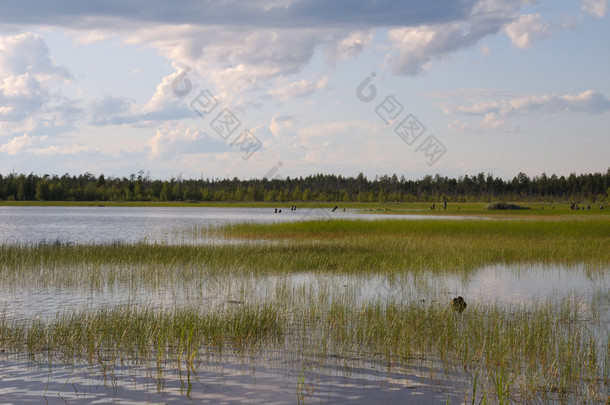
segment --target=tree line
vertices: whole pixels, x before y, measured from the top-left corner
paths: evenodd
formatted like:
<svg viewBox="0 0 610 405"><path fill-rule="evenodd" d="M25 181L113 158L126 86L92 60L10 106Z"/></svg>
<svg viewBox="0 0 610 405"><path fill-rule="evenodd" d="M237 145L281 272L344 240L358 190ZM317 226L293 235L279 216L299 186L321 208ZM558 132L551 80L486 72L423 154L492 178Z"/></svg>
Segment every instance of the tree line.
<svg viewBox="0 0 610 405"><path fill-rule="evenodd" d="M97 177L90 173L78 175L30 175L11 173L4 176L0 173L0 200L17 201L162 201L221 202L225 201L248 202L282 202L286 201L303 202L401 202L444 201L461 202L520 201L563 201L606 202L610 193L610 167L605 173L573 174L568 176L542 175L531 177L522 172L509 181L483 173L455 178L428 175L416 180L399 177L395 174L379 176L369 179L361 173L355 177L346 177L339 175L319 174L296 178L252 179L248 180L232 179L184 179L180 177L167 180L152 179L142 171L127 177L107 177L102 174Z"/></svg>

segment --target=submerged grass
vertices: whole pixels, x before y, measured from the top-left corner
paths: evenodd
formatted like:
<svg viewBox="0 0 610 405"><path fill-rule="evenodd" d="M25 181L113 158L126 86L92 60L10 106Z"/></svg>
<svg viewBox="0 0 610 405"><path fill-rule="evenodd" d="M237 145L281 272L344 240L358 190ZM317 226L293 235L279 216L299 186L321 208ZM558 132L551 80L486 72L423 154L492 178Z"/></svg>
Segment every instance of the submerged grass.
<svg viewBox="0 0 610 405"><path fill-rule="evenodd" d="M0 321L0 344L4 350L24 352L38 359L58 358L63 361L116 362L151 362L159 367L172 361L191 367L207 354L266 352L280 349L288 357L312 364L333 361L345 364L361 359L381 362L389 368L406 364L435 364L438 370L457 371L471 376L479 391L504 403L517 400L549 399L567 401L574 398L600 399L610 386L609 336L596 336L590 327L591 323L608 322L590 305L583 310L579 302L569 298L558 304L546 302L524 306L472 304L463 314L454 313L446 304L426 303L373 302L356 305L348 301L324 302L320 300L309 302L309 306L295 305L301 292L293 291L270 302L260 302L235 306L219 311L202 311L201 307L169 311L137 307L122 307L62 314L48 321L10 321L5 318Z"/></svg>

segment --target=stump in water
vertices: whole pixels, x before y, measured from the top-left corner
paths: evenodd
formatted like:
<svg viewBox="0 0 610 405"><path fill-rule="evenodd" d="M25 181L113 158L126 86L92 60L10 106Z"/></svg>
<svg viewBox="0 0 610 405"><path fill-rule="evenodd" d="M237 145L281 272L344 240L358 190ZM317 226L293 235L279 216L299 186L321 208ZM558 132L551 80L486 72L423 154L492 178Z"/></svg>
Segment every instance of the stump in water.
<svg viewBox="0 0 610 405"><path fill-rule="evenodd" d="M465 309L467 305L464 299L460 296L456 297L458 298L453 298L451 302L451 305L453 309L459 313L462 313Z"/></svg>

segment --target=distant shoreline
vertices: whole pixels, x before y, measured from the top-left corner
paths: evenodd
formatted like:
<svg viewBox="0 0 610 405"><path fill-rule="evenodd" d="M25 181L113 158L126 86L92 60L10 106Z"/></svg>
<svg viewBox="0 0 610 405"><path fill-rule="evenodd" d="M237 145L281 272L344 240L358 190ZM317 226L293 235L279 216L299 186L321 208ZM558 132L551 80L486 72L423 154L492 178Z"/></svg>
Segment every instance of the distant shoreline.
<svg viewBox="0 0 610 405"><path fill-rule="evenodd" d="M589 210L586 205L579 211L571 210L568 202L553 203L547 202L515 202L530 209L517 212L513 210L491 210L487 209L489 202L457 203L449 203L444 210L443 204L437 202L432 210L432 202L401 203L331 202L195 202L175 201L171 202L155 201L0 201L0 207L145 207L172 208L203 207L264 208L280 208L289 211L291 206L296 206L298 211L315 208L332 210L336 205L341 210L346 209L363 211L369 213L424 214L439 216L448 215L474 215L526 217L538 216L551 217L569 215L597 215L610 216L610 207L605 207L602 211L599 204L591 205Z"/></svg>

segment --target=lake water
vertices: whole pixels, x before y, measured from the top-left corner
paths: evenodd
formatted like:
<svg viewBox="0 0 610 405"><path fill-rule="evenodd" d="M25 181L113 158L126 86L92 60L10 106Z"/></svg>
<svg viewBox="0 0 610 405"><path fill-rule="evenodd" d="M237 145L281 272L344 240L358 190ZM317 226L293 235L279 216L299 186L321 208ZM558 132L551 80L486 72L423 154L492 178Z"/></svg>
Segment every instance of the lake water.
<svg viewBox="0 0 610 405"><path fill-rule="evenodd" d="M470 388L467 376L460 374L431 378L428 367L412 365L392 370L364 359L355 359L347 366L324 365L319 368L309 362L298 360L290 363L280 356L272 361L272 354L250 359L226 356L221 360L208 357L198 364L196 374L169 367L161 375L145 366L125 364L114 368L110 374L98 365L77 364L73 365L57 364L41 366L13 353L1 353L0 358L0 404L41 403L91 404L96 403L144 404L239 403L268 403L287 404L300 402L361 404L366 403L416 403L445 404L448 398L458 404ZM607 271L591 272L583 266L496 266L483 267L468 277L448 275L420 277L409 275L392 279L382 275L291 274L256 278L232 277L221 280L209 280L193 286L177 284L159 288L110 285L97 289L83 289L62 286L10 285L0 280L0 310L10 319L47 319L61 312L126 304L165 308L184 306L195 300L210 306L224 306L231 299L263 299L273 295L277 288L324 290L330 299L351 300L355 303L388 298L401 302L448 301L452 296L463 295L469 303L502 302L519 305L549 298L579 297L586 301L597 294L607 294L600 302L607 306L610 277ZM274 208L166 208L114 207L0 207L0 244L30 244L58 242L76 244L125 242L168 243L209 243L213 241L193 236L189 230L241 222L270 222L341 218L377 219L382 218L406 219L463 218L384 214L365 214L354 211L319 209L275 212Z"/></svg>
<svg viewBox="0 0 610 405"><path fill-rule="evenodd" d="M117 242L133 243L142 242L177 244L207 242L185 237L182 232L195 227L205 227L244 222L281 222L334 219L351 219L355 218L371 220L384 218L407 219L464 219L464 217L454 216L435 217L423 215L369 214L351 210L339 209L332 213L330 209L298 209L294 211L284 208L277 214L273 208L188 207L12 207L0 207L0 244L34 244L42 242L50 243L57 242L76 244L105 244Z"/></svg>

